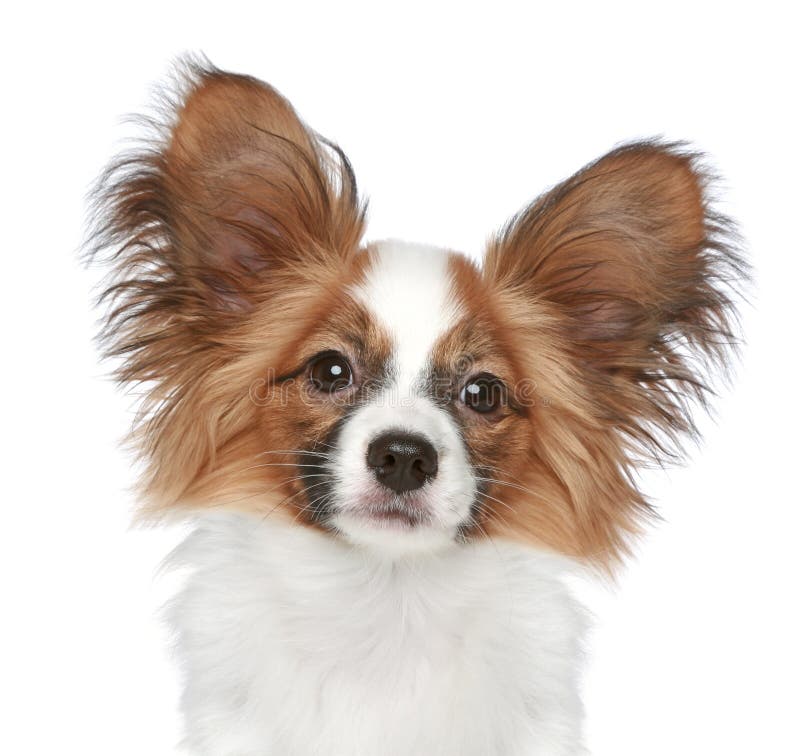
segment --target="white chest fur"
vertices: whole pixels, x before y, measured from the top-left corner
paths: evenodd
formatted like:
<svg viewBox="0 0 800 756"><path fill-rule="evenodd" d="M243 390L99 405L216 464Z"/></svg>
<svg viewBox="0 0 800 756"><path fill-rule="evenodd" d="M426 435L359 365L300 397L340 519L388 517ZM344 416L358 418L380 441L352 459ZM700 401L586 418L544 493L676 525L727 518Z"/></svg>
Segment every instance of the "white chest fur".
<svg viewBox="0 0 800 756"><path fill-rule="evenodd" d="M290 523L235 515L215 515L201 518L195 531L174 554L171 563L191 569L186 585L174 601L170 613L185 674L186 743L191 753L223 756L566 756L580 753L580 708L576 682L582 614L559 580L566 563L535 550L504 543L484 542L402 561L385 559Z"/></svg>

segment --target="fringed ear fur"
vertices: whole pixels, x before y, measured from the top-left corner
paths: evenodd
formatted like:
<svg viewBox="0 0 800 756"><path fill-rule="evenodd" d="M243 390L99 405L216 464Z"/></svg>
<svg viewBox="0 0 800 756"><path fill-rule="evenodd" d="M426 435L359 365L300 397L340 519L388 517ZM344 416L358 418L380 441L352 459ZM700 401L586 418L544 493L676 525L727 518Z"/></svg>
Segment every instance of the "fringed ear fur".
<svg viewBox="0 0 800 756"><path fill-rule="evenodd" d="M622 146L582 170L518 213L490 243L484 264L484 278L506 314L510 338L526 373L549 391L547 406L533 407L530 457L527 464L529 484L545 496L551 516L572 532L569 544L558 545L608 568L627 550L627 538L638 531L640 520L653 512L637 485L634 470L637 464L679 457L685 435L695 433L692 404L705 405L711 373L728 366L738 327L735 305L749 268L737 251L737 237L731 223L710 208L710 179L699 157L679 145L648 141ZM521 508L510 523L511 531L535 538L543 532L535 513Z"/></svg>
<svg viewBox="0 0 800 756"><path fill-rule="evenodd" d="M206 64L187 62L182 65L176 96L167 97L161 123L152 124L155 136L145 147L114 162L102 177L95 195L95 231L91 254L105 256L112 263L113 281L104 294L113 304L106 334L116 339L116 351L130 353L146 334L168 322L194 320L207 326L209 317L224 323L226 311L247 310L254 302L269 299L270 291L314 265L337 265L354 253L362 236L365 208L359 201L352 167L340 149L304 126L287 100L270 86L250 77L222 72Z"/></svg>
<svg viewBox="0 0 800 756"><path fill-rule="evenodd" d="M245 437L248 424L254 424L252 402L248 401L248 384L294 328L301 328L308 298L318 297L356 256L363 230L365 207L359 200L354 175L343 151L304 126L287 100L268 85L252 78L223 72L207 64L188 61L178 65L176 93L164 95L159 118L146 121L152 134L141 148L116 160L102 176L94 195L95 222L89 257L110 267L110 279L100 299L108 311L101 336L108 355L120 358L115 375L121 383L143 386L144 395L132 437L150 464L144 486L146 499L175 502L202 471L211 471L223 448Z"/></svg>
<svg viewBox="0 0 800 756"><path fill-rule="evenodd" d="M605 409L606 415L649 443L656 437L692 429L692 422L681 394L704 400L707 370L726 366L731 347L736 347L736 317L734 303L738 284L747 277L747 266L736 250L736 236L731 223L710 209L709 179L699 156L685 150L681 145L641 142L620 147L574 175L515 216L490 244L484 271L495 286L513 291L550 309L559 325L563 342Z"/></svg>

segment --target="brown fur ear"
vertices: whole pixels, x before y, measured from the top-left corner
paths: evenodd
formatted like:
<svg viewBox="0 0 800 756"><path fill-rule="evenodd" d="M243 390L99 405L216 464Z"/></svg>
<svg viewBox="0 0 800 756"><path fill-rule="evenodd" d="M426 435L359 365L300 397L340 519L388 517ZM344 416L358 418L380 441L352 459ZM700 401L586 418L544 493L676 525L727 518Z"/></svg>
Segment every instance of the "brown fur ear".
<svg viewBox="0 0 800 756"><path fill-rule="evenodd" d="M158 284L145 295L163 295L185 315L210 309L240 309L256 298L269 295L270 283L279 284L284 272L305 264L339 263L357 247L362 231L364 211L358 200L355 180L347 159L339 148L311 132L299 119L289 102L270 86L250 77L223 72L206 65L187 63L178 88L181 92L166 105L165 125L157 126L156 142L138 154L123 157L106 172L99 193L99 247L123 246L116 258L118 272L135 271L141 283L142 269L157 272Z"/></svg>
<svg viewBox="0 0 800 756"><path fill-rule="evenodd" d="M203 69L181 109L164 158L166 189L179 201L172 223L178 250L188 266L198 265L204 279L231 284L234 294L241 288L234 279L267 270L289 263L324 261L325 256L345 256L355 248L360 237L362 216L355 194L355 183L345 157L333 147L324 143L302 124L289 102L270 86L252 78Z"/></svg>
<svg viewBox="0 0 800 756"><path fill-rule="evenodd" d="M176 94L163 97L160 122L146 122L154 133L141 150L115 161L102 177L95 195L95 225L89 257L110 265L110 281L101 298L108 310L101 336L109 356L120 357L115 374L120 382L143 388L133 436L148 463L144 486L151 503L175 503L192 486L257 436L259 414L249 395L249 386L261 377L298 329L303 329L312 304L330 291L354 257L360 241L364 217L351 167L340 149L317 136L300 121L290 104L270 86L251 78L222 72L204 63L182 63Z"/></svg>
<svg viewBox="0 0 800 756"><path fill-rule="evenodd" d="M697 369L697 359L725 364L727 348L734 343L732 294L747 268L731 246L731 224L709 210L706 177L696 156L678 146L643 141L618 148L559 185L518 214L490 244L484 270L492 284L542 305L553 315L565 345L583 376L592 382L592 393L602 401L605 415L622 423L640 440L654 437L643 428L648 423L669 434L692 427L681 396L687 391L702 400L704 379Z"/></svg>
<svg viewBox="0 0 800 756"><path fill-rule="evenodd" d="M646 142L620 147L565 181L518 214L489 245L484 274L521 374L537 386L537 399L529 406L529 440L516 474L538 498L520 505L489 526L492 532L538 539L609 570L628 549L628 541L653 510L638 487L634 467L649 460L659 464L680 454L682 434L694 432L690 400L705 403L708 368L726 365L737 317L733 306L737 286L747 278L747 266L736 252L731 224L709 210L708 181L697 157L674 145Z"/></svg>

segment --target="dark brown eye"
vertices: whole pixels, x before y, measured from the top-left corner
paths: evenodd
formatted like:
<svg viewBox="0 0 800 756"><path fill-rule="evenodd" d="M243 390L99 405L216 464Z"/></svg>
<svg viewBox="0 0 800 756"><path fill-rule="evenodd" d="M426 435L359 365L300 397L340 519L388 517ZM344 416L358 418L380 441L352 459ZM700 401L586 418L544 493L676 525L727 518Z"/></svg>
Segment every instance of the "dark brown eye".
<svg viewBox="0 0 800 756"><path fill-rule="evenodd" d="M353 372L349 362L342 354L335 352L327 352L313 358L309 365L309 380L316 389L322 392L333 393L351 386L353 382Z"/></svg>
<svg viewBox="0 0 800 756"><path fill-rule="evenodd" d="M488 414L500 408L506 401L506 386L498 377L485 373L473 377L467 381L461 392L460 399L469 409L482 414Z"/></svg>

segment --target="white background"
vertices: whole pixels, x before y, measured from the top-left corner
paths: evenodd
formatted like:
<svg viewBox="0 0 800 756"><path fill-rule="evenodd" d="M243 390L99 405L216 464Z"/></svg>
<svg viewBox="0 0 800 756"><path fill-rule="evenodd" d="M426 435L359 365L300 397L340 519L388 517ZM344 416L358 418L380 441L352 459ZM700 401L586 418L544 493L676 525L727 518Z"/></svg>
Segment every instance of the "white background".
<svg viewBox="0 0 800 756"><path fill-rule="evenodd" d="M0 568L0 754L168 755L178 737L175 677L155 611L166 590L151 576L178 533L130 531L132 461L117 445L131 419L132 399L112 387L91 343L96 315L89 310L90 289L98 277L76 263L89 184L131 131L119 118L147 107L152 87L182 51L204 51L216 65L266 78L290 97L307 121L346 148L371 203L370 237L398 236L479 253L486 235L532 197L622 140L651 135L688 139L709 153L725 180L722 207L739 220L756 270L756 287L743 319L748 342L733 390L721 393L717 421L703 420L705 440L686 469L646 474L645 482L664 515L614 589L588 586L582 591L596 616L585 686L588 742L595 756L799 754L798 491L798 280L798 23L777 3L675 3L617 5L561 3L427 5L331 2L316 8L285 3L139 3L9 5L2 21L2 173L2 420L3 470Z"/></svg>

